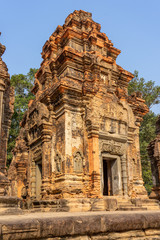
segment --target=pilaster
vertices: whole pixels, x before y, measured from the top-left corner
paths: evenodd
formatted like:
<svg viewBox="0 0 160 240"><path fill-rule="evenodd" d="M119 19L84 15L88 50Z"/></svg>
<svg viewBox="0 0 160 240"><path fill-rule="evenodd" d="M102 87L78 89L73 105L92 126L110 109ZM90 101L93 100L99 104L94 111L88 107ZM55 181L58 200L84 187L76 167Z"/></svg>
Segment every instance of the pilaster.
<svg viewBox="0 0 160 240"><path fill-rule="evenodd" d="M48 192L47 190L49 189L51 177L51 137L52 133L51 128L51 124L49 123L42 123L42 125L40 126L42 137L42 185L41 190L42 198L45 199L47 198Z"/></svg>
<svg viewBox="0 0 160 240"><path fill-rule="evenodd" d="M123 191L123 195L126 196L128 195L128 190L127 175L127 171L126 167L127 161L126 160L126 156L125 155L121 157L121 164L122 178Z"/></svg>
<svg viewBox="0 0 160 240"><path fill-rule="evenodd" d="M88 130L88 147L89 163L89 167L90 185L90 193L91 197L101 197L101 193L100 184L101 181L100 176L100 166L99 149L99 130L98 126L90 126Z"/></svg>

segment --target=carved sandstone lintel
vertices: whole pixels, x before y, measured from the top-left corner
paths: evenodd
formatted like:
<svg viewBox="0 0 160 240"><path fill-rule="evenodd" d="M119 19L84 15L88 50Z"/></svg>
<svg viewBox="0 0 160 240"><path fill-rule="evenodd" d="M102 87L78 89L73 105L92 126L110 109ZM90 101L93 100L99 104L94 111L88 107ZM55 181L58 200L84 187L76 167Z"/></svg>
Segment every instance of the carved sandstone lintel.
<svg viewBox="0 0 160 240"><path fill-rule="evenodd" d="M124 151L124 144L120 143L116 143L115 141L111 140L111 141L106 142L108 143L102 143L102 146L101 151L103 152L107 152L114 155L119 155L119 156L123 155Z"/></svg>

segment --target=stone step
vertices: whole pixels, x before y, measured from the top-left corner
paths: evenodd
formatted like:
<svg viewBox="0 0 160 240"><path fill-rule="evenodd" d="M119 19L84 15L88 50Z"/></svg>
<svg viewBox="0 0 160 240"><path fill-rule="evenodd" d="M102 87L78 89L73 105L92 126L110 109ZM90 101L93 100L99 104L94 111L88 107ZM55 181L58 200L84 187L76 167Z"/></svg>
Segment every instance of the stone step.
<svg viewBox="0 0 160 240"><path fill-rule="evenodd" d="M147 205L143 204L142 206L146 208L148 209L146 210L159 210L160 208L160 206L158 205Z"/></svg>
<svg viewBox="0 0 160 240"><path fill-rule="evenodd" d="M148 209L144 207L137 207L133 206L131 207L120 207L119 206L118 211L144 211Z"/></svg>
<svg viewBox="0 0 160 240"><path fill-rule="evenodd" d="M122 202L130 202L132 200L128 199L123 198L125 199L123 199L122 197L121 199L117 199L118 203L119 201Z"/></svg>
<svg viewBox="0 0 160 240"><path fill-rule="evenodd" d="M128 211L151 210L159 210L160 208L159 201L154 199L133 199L119 198L113 199L115 198L104 198L104 200L106 204L106 210L110 210L111 211L113 210Z"/></svg>
<svg viewBox="0 0 160 240"><path fill-rule="evenodd" d="M153 202L149 203L143 203L142 201L142 205L155 206L160 206L160 204L158 203L151 203Z"/></svg>
<svg viewBox="0 0 160 240"><path fill-rule="evenodd" d="M118 204L124 204L122 205L129 204L133 205L134 204L130 201L125 202L121 201L123 202L119 201L118 200Z"/></svg>
<svg viewBox="0 0 160 240"><path fill-rule="evenodd" d="M124 207L127 208L125 207L129 208L130 207L134 207L135 206L130 200L126 199L121 199L123 200L118 200L118 208L122 208Z"/></svg>
<svg viewBox="0 0 160 240"><path fill-rule="evenodd" d="M127 206L127 208L131 207L135 207L135 205L129 204L124 205L122 204L118 204L118 208L126 208Z"/></svg>
<svg viewBox="0 0 160 240"><path fill-rule="evenodd" d="M143 199L140 201L147 202L155 202L159 203L159 200L155 199Z"/></svg>
<svg viewBox="0 0 160 240"><path fill-rule="evenodd" d="M129 202L128 202L118 202L118 204L124 204L122 205L129 204L133 205L133 203Z"/></svg>
<svg viewBox="0 0 160 240"><path fill-rule="evenodd" d="M132 199L132 203L137 207L143 207L148 209L146 210L159 210L160 208L159 201L154 199Z"/></svg>

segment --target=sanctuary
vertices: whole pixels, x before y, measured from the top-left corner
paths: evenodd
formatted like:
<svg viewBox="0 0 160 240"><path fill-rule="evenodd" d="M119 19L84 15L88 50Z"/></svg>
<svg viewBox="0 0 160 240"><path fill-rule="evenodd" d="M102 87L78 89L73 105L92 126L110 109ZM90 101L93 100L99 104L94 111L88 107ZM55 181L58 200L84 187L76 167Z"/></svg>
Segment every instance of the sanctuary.
<svg viewBox="0 0 160 240"><path fill-rule="evenodd" d="M13 154L13 159L9 171L9 177L12 182L12 195L23 198L28 207L39 208L51 208L55 211L69 211L112 210L139 207L143 201L148 201L147 193L143 185L139 141L139 129L143 116L149 111L140 93L134 93L129 97L128 92L128 84L134 76L115 63L120 52L101 30L101 25L93 21L91 13L80 10L72 13L67 17L63 26L58 26L43 46L42 55L43 60L39 69L35 76L34 86L32 90L36 98L31 101L21 123L21 128Z"/></svg>

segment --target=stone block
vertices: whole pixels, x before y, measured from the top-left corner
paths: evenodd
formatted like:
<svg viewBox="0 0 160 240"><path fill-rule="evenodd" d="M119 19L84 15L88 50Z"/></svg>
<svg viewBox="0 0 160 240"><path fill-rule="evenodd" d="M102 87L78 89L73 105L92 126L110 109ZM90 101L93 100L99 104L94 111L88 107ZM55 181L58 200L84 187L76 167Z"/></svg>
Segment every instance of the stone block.
<svg viewBox="0 0 160 240"><path fill-rule="evenodd" d="M160 215L159 211L153 211L149 213L145 212L122 213L118 212L110 213L112 212L82 213L47 213L39 214L41 213L28 214L21 216L4 216L0 218L0 239L7 240L27 240L32 239L47 240L45 239L52 240L50 239L57 240L71 239L80 240L114 240L118 239L125 240L156 240L160 239L160 220L159 222Z"/></svg>
<svg viewBox="0 0 160 240"><path fill-rule="evenodd" d="M104 202L105 210L109 211L113 211L117 210L118 206L117 203L118 205L117 200L118 199L111 198L109 199L104 199Z"/></svg>

